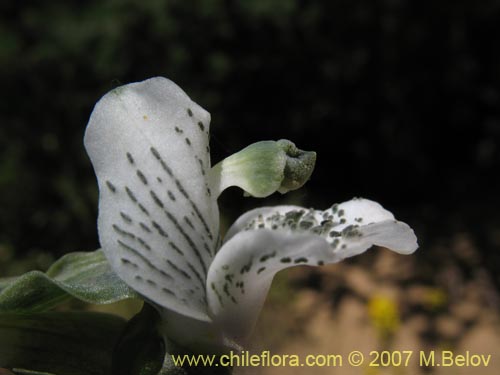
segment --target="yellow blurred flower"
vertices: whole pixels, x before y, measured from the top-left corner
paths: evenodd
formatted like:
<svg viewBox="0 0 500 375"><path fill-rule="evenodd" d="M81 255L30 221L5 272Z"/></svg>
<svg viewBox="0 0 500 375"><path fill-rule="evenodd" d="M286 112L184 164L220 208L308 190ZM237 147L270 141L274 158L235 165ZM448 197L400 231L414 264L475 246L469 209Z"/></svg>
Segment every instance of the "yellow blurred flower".
<svg viewBox="0 0 500 375"><path fill-rule="evenodd" d="M398 329L400 322L400 316L397 304L392 298L382 295L376 295L369 300L368 305L368 312L371 320L379 335L384 339L389 337Z"/></svg>

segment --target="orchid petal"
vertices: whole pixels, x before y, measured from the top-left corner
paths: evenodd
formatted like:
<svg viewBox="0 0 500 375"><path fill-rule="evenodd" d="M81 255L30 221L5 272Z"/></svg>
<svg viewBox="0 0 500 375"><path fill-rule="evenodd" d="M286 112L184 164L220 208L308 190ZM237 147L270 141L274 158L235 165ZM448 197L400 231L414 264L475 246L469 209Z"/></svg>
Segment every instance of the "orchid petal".
<svg viewBox="0 0 500 375"><path fill-rule="evenodd" d="M97 176L100 194L98 228L102 248L112 267L119 277L140 293L159 305L197 319L208 320L206 312L205 279L216 246L219 221L215 196L211 193L207 177L210 166L208 145L209 113L195 103L176 85L167 79L158 77L120 87L105 95L96 105L89 121L84 142Z"/></svg>
<svg viewBox="0 0 500 375"><path fill-rule="evenodd" d="M375 202L363 199L355 199L332 207L324 211L310 210L295 206L283 206L262 208L248 212L238 219L228 232L226 241L216 256L209 270L207 282L207 294L210 310L216 323L220 325L230 337L237 339L245 337L251 330L261 309L274 275L280 270L297 265L320 265L337 262L345 258L362 253L373 245L384 246L404 254L412 253L417 247L416 238L410 227L404 223L394 220L394 216Z"/></svg>

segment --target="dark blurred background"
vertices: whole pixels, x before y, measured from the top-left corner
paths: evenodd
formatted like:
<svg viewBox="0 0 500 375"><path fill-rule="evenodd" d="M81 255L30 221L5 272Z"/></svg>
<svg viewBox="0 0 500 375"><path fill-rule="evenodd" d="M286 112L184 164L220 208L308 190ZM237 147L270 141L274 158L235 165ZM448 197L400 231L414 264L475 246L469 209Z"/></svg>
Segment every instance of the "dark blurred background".
<svg viewBox="0 0 500 375"><path fill-rule="evenodd" d="M24 258L34 254L50 254L51 259L71 251L97 249L96 216L97 189L91 165L82 146L83 133L94 103L107 91L119 85L159 75L170 78L212 114L212 158L214 162L257 140L286 138L296 142L302 149L318 151L318 165L310 183L289 198L277 196L263 202L241 197L240 191L230 190L222 199L222 204L231 202L231 210L224 212L229 222L248 207L294 200L299 203L320 208L357 196L375 199L416 229L422 249L416 255L426 271L452 260L459 266L463 263L487 271L498 287L500 260L499 150L500 126L500 1L324 0L258 0L250 1L210 0L196 1L174 0L89 0L15 1L3 0L0 4L0 79L3 95L0 106L0 263ZM448 252L456 234L465 235L475 251L464 254Z"/></svg>

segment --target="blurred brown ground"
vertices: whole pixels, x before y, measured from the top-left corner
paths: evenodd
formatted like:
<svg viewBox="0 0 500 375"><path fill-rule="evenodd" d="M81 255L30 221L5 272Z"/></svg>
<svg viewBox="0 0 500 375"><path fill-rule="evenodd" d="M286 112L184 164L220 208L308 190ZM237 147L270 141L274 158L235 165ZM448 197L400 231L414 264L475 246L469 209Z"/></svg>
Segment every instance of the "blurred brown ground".
<svg viewBox="0 0 500 375"><path fill-rule="evenodd" d="M295 268L278 277L259 321L251 348L253 354L269 349L273 354L298 354L302 360L309 354L340 354L343 358L343 367L276 367L240 368L234 373L271 375L292 374L396 374L400 375L441 374L497 374L500 367L500 328L498 292L492 284L490 275L474 261L478 256L478 250L466 234L458 234L446 246L438 245L426 251L447 252L449 258L444 262L428 265L418 263L418 252L412 256L402 256L385 249L376 249L353 260L320 268ZM492 354L488 367L419 367L419 352L450 350L455 354ZM383 350L394 351L413 350L408 367L371 367L367 365L373 357L368 353ZM352 350L360 350L365 356L364 366L356 367L348 366L347 357ZM459 263L466 260L466 266Z"/></svg>

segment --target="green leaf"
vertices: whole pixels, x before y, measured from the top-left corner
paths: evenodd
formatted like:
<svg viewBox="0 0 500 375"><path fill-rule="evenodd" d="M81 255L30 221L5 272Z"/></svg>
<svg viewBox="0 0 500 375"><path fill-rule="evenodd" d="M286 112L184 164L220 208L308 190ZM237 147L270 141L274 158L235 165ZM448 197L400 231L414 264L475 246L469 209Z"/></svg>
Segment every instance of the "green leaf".
<svg viewBox="0 0 500 375"><path fill-rule="evenodd" d="M122 335L116 346L113 361L113 375L230 375L232 372L232 368L219 366L208 367L198 366L188 367L190 366L176 367L172 358L172 354L181 355L185 354L192 355L197 355L190 353L167 338L167 345L165 342L158 329L161 324L161 318L156 310L149 303L144 303L143 309L127 323Z"/></svg>
<svg viewBox="0 0 500 375"><path fill-rule="evenodd" d="M113 348L126 323L123 319L113 315L97 313L79 312L52 312L48 313L24 314L0 313L0 367L7 368L17 374L91 375L109 375L111 371Z"/></svg>
<svg viewBox="0 0 500 375"><path fill-rule="evenodd" d="M165 356L165 347L163 339L159 333L157 328L160 318L155 309L147 303L144 303L143 309L127 323L122 335L116 346L113 358L113 375L157 375L161 369L163 360Z"/></svg>
<svg viewBox="0 0 500 375"><path fill-rule="evenodd" d="M98 250L93 252L69 253L54 263L46 273L38 271L32 271L18 277L0 281L0 312L39 312L48 310L72 296L89 303L100 304L111 303L130 298L138 298L137 294L122 281L111 269L102 251Z"/></svg>

